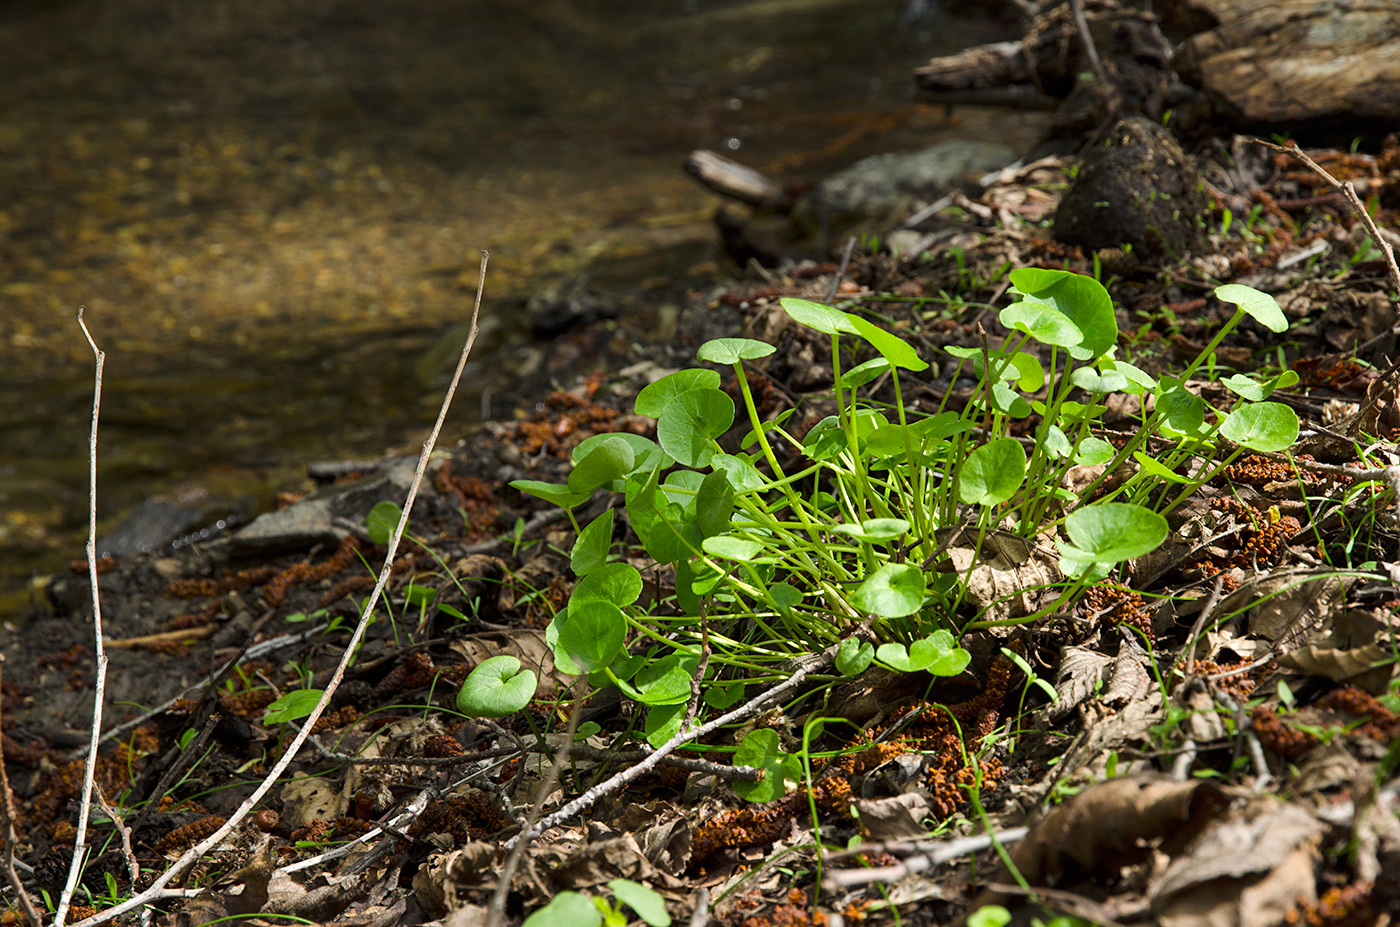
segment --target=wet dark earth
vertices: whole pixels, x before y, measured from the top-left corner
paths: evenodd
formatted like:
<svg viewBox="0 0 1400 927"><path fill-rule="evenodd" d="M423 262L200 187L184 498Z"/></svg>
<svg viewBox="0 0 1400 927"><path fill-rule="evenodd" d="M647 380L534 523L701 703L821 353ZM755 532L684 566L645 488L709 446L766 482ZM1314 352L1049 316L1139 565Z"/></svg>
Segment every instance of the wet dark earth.
<svg viewBox="0 0 1400 927"><path fill-rule="evenodd" d="M160 493L194 512L190 526L267 507L275 490L302 485L308 460L374 457L421 441L462 338L482 247L492 250L481 342L450 428L530 407L550 377L525 312L529 298L564 283L591 290L626 337L665 337L675 303L733 268L719 255L710 215L718 202L680 169L691 148L719 149L786 180L814 179L868 154L967 136L1028 146L1038 122L976 107L951 112L914 103L908 70L931 55L1001 36L1004 25L948 21L902 0L761 0L670 5L616 0L335 2L76 0L6 4L0 21L0 339L0 616L28 613L30 579L82 555L92 357L73 320L79 304L107 357L99 459L99 519L107 531L140 502ZM534 333L568 338L564 323Z"/></svg>

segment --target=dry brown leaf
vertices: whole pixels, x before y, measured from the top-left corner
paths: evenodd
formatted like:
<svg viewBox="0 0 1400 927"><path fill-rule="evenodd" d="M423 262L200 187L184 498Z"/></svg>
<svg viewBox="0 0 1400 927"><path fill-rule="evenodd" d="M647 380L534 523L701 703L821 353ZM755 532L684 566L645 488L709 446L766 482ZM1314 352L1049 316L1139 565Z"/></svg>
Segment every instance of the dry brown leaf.
<svg viewBox="0 0 1400 927"><path fill-rule="evenodd" d="M1250 585L1255 599L1270 596L1256 607L1248 622L1249 632L1273 643L1293 639L1302 639L1320 624L1331 620L1343 605L1347 590L1354 583L1355 577L1339 577L1335 573L1312 576L1300 583L1297 575L1272 576ZM1244 595L1232 594L1222 604L1222 615L1249 603L1248 592Z"/></svg>
<svg viewBox="0 0 1400 927"><path fill-rule="evenodd" d="M1069 646L1062 649L1059 669L1055 686L1060 701L1050 707L1048 713L1052 720L1063 717L1094 695L1102 683L1106 683L1113 659L1105 654L1083 647Z"/></svg>
<svg viewBox="0 0 1400 927"><path fill-rule="evenodd" d="M931 814L928 796L915 790L900 795L879 799L855 799L854 804L859 813L859 820L869 839L878 842L921 838L927 835L928 829L923 823Z"/></svg>
<svg viewBox="0 0 1400 927"><path fill-rule="evenodd" d="M1154 686L1148 668L1151 663L1150 657L1137 642L1137 638L1127 638L1120 646L1118 655L1114 659L1108 673L1107 684L1100 699L1106 706L1117 707L1137 701Z"/></svg>
<svg viewBox="0 0 1400 927"><path fill-rule="evenodd" d="M1300 807L1260 798L1244 808L1214 819L1211 826L1163 871L1148 893L1161 924L1176 927L1204 924L1222 927L1266 927L1280 922L1285 914L1302 901L1315 901L1313 865L1323 828L1315 818Z"/></svg>
<svg viewBox="0 0 1400 927"><path fill-rule="evenodd" d="M1346 681L1376 695L1386 694L1394 668L1390 648L1377 643L1349 650L1319 645L1307 645L1278 658L1279 665L1285 668L1320 676L1336 681Z"/></svg>
<svg viewBox="0 0 1400 927"><path fill-rule="evenodd" d="M966 587L969 600L984 612L979 616L984 620L1003 620L1027 615L1053 600L1057 591L1050 586L1063 578L1058 566L1058 555L1047 549L1032 544L1008 532L996 530L987 533L978 549L976 534L966 531L947 549L953 570L967 578ZM952 532L951 527L938 530Z"/></svg>
<svg viewBox="0 0 1400 927"><path fill-rule="evenodd" d="M1048 813L1012 851L1012 863L1030 884L1053 886L1082 875L1109 875L1150 856L1152 842L1180 845L1195 835L1229 802L1220 788L1208 782L1179 782L1149 778L1123 778L1096 784Z"/></svg>

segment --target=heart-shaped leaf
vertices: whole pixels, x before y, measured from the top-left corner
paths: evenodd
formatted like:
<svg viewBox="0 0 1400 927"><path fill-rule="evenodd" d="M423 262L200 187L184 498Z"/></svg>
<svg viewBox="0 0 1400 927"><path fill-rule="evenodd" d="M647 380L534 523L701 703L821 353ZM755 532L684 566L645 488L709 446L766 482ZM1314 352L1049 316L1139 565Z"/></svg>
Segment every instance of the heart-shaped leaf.
<svg viewBox="0 0 1400 927"><path fill-rule="evenodd" d="M264 723L278 723L297 720L309 716L322 696L324 689L299 689L288 692L270 704L264 717Z"/></svg>
<svg viewBox="0 0 1400 927"><path fill-rule="evenodd" d="M635 454L630 444L620 436L613 435L598 444L579 460L568 479L568 490L575 493L590 493L597 488L627 475L633 469Z"/></svg>
<svg viewBox="0 0 1400 927"><path fill-rule="evenodd" d="M697 352L697 359L718 364L731 365L747 360L758 359L772 354L775 350L774 346L760 341L744 338L721 338L711 340L701 345Z"/></svg>
<svg viewBox="0 0 1400 927"><path fill-rule="evenodd" d="M1081 333L1082 340L1068 346L1072 356L1080 360L1096 358L1110 351L1117 342L1118 328L1111 297L1100 282L1088 276L1065 271L1035 268L1018 268L1009 274L1013 286L1028 298L1045 303L1066 316Z"/></svg>
<svg viewBox="0 0 1400 927"><path fill-rule="evenodd" d="M706 368L690 368L674 372L644 387L638 394L634 403L635 413L653 418L659 418L667 403L681 393L695 389L716 389L720 386L721 378L719 372Z"/></svg>
<svg viewBox="0 0 1400 927"><path fill-rule="evenodd" d="M696 523L702 536L707 537L723 533L729 529L734 509L734 488L731 484L727 470L717 468L705 477L698 488L696 496Z"/></svg>
<svg viewBox="0 0 1400 927"><path fill-rule="evenodd" d="M376 544L384 544L388 542L402 517L402 509L397 503L390 501L381 501L371 508L366 518L366 528L371 541Z"/></svg>
<svg viewBox="0 0 1400 927"><path fill-rule="evenodd" d="M1080 507L1065 518L1064 526L1073 546L1060 544L1062 552L1067 558L1103 564L1117 563L1141 556L1157 548L1168 535L1168 523L1164 517L1146 508L1132 504L1111 502Z"/></svg>
<svg viewBox="0 0 1400 927"><path fill-rule="evenodd" d="M588 599L601 599L622 608L632 604L638 599L643 587L641 575L637 568L627 562L604 563L592 570L577 583L570 597L570 603L581 602Z"/></svg>
<svg viewBox="0 0 1400 927"><path fill-rule="evenodd" d="M1253 450L1265 452L1279 452L1291 446L1297 439L1300 427L1297 415L1289 406L1276 402L1260 402L1241 406L1233 411L1222 424L1220 430L1221 435L1235 443Z"/></svg>
<svg viewBox="0 0 1400 927"><path fill-rule="evenodd" d="M718 389L692 389L674 396L666 405L658 419L657 438L664 451L687 467L706 467L718 450L714 440L730 428L735 414L733 399Z"/></svg>
<svg viewBox="0 0 1400 927"><path fill-rule="evenodd" d="M738 781L734 783L735 791L742 797L753 802L771 802L785 795L785 780L799 780L803 771L798 757L780 751L778 732L768 728L760 728L750 732L739 745L733 757L733 765L755 767L765 771L764 779L756 782Z"/></svg>
<svg viewBox="0 0 1400 927"><path fill-rule="evenodd" d="M673 463L654 440L628 432L594 434L578 444L571 453L571 459L576 464L599 444L610 439L622 439L633 449L634 459L632 472L648 471L659 465L664 469Z"/></svg>
<svg viewBox="0 0 1400 927"><path fill-rule="evenodd" d="M1275 332L1284 332L1288 327L1288 322L1274 297L1251 287L1237 284L1227 284L1216 288L1214 294L1222 301L1235 304L1261 324Z"/></svg>
<svg viewBox="0 0 1400 927"><path fill-rule="evenodd" d="M856 676L861 674L872 662L875 652L872 644L854 637L850 637L843 640L839 646L834 662L839 672L847 676Z"/></svg>
<svg viewBox="0 0 1400 927"><path fill-rule="evenodd" d="M584 672L592 672L609 666L621 650L626 631L626 620L618 606L602 598L570 603L567 618L559 629L556 649L563 652L575 666Z"/></svg>
<svg viewBox="0 0 1400 927"><path fill-rule="evenodd" d="M1053 346L1068 347L1080 344L1083 340L1083 334L1069 317L1054 307L1038 300L1023 300L1012 304L1000 312L999 319L1005 327L1026 333L1042 343Z"/></svg>
<svg viewBox="0 0 1400 927"><path fill-rule="evenodd" d="M459 711L472 717L503 717L523 709L535 695L538 680L532 671L521 668L520 660L516 656L501 655L486 659L476 666L467 677L457 695L456 702Z"/></svg>

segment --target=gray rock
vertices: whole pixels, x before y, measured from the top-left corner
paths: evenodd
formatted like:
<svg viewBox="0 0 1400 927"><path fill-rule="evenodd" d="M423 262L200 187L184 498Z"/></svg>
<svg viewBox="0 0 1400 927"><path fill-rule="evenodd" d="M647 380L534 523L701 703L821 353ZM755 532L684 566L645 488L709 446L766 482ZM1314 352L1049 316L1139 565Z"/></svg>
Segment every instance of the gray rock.
<svg viewBox="0 0 1400 927"><path fill-rule="evenodd" d="M796 221L811 232L821 228L836 234L865 219L889 219L916 200L930 201L1015 160L1017 153L1006 145L965 140L949 140L919 151L878 155L866 158L824 180L798 202L793 214Z"/></svg>
<svg viewBox="0 0 1400 927"><path fill-rule="evenodd" d="M234 551L239 554L306 549L320 543L335 544L353 531L362 532L367 514L374 505L384 500L402 504L413 478L417 462L417 457L404 457L390 462L374 473L349 483L328 486L313 492L287 508L262 514L233 536ZM432 460L419 491L419 503L437 495L430 476L444 461Z"/></svg>

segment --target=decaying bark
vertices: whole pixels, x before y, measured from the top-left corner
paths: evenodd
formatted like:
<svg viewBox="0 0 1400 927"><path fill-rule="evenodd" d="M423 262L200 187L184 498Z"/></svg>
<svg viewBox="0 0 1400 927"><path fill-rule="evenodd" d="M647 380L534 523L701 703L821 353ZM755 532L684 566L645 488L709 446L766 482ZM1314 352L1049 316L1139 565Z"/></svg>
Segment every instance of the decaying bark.
<svg viewBox="0 0 1400 927"><path fill-rule="evenodd" d="M915 83L931 102L956 102L968 92L1022 86L1071 101L1065 121L1083 125L1134 111L1158 119L1170 108L1175 112L1173 125L1227 123L1291 130L1300 124L1352 119L1391 124L1400 120L1400 6L1392 0L1171 0L1156 5L1161 17L1114 0L1082 0L1082 27L1077 24L1072 0L1046 0L1037 6L1021 42L988 44L933 60L914 72ZM1175 46L1163 36L1160 20L1180 30L1182 40ZM1086 87L1079 75L1100 71ZM1083 113L1086 93L1093 116ZM1091 68L1094 56L1102 60L1102 69Z"/></svg>

